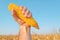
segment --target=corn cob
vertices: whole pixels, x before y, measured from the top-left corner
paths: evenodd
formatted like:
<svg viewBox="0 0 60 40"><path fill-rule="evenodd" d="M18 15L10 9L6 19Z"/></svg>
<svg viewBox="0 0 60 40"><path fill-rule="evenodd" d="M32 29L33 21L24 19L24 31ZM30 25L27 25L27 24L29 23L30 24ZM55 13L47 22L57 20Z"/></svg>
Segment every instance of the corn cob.
<svg viewBox="0 0 60 40"><path fill-rule="evenodd" d="M11 11L13 8L16 12L16 15L20 18L25 22L31 26L36 27L34 28L39 29L37 22L33 19L35 18L29 17L31 18L27 18L23 15L21 9L20 11L20 6L18 6L14 4L10 4L8 7L9 10Z"/></svg>

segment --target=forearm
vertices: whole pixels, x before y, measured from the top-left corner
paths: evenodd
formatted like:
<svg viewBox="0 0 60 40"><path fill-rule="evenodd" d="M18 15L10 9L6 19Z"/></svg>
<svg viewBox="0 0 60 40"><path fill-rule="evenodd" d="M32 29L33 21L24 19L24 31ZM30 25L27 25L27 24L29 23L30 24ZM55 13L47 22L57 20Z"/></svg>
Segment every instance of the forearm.
<svg viewBox="0 0 60 40"><path fill-rule="evenodd" d="M19 40L31 40L30 30L29 26L28 28L25 26L20 26L19 38Z"/></svg>

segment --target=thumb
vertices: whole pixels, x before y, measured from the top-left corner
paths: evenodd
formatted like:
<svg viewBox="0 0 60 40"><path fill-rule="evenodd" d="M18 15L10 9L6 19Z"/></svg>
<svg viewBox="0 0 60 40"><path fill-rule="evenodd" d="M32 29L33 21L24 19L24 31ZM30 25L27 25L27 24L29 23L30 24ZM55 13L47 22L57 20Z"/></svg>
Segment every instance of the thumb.
<svg viewBox="0 0 60 40"><path fill-rule="evenodd" d="M13 18L17 21L19 19L16 14L16 10L15 12L12 8L12 14Z"/></svg>
<svg viewBox="0 0 60 40"><path fill-rule="evenodd" d="M15 20L20 24L21 24L25 23L16 15L16 11L12 9L12 15Z"/></svg>

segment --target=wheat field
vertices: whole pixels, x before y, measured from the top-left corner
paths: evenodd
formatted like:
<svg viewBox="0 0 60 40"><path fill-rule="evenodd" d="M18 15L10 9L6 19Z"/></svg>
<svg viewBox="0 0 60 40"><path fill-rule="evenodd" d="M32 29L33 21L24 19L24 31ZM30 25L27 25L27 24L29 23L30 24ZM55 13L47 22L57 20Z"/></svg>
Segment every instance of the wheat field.
<svg viewBox="0 0 60 40"><path fill-rule="evenodd" d="M60 40L60 34L46 34L48 35L41 34L43 35L39 34L41 35L38 34L34 34L31 36L32 40ZM18 36L16 35L0 35L0 40L18 40Z"/></svg>

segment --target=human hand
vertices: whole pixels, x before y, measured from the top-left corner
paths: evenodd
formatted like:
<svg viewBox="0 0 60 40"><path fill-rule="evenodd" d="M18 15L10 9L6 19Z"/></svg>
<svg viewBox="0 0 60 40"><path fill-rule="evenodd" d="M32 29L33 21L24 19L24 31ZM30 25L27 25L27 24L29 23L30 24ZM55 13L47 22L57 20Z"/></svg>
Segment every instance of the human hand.
<svg viewBox="0 0 60 40"><path fill-rule="evenodd" d="M26 23L16 15L16 11L13 9L12 10L12 15L16 21L17 21L19 25L29 27L27 26L31 26ZM30 11L28 11L26 7L22 6L21 5L20 9L25 17L30 18L28 17L32 17L32 15Z"/></svg>

